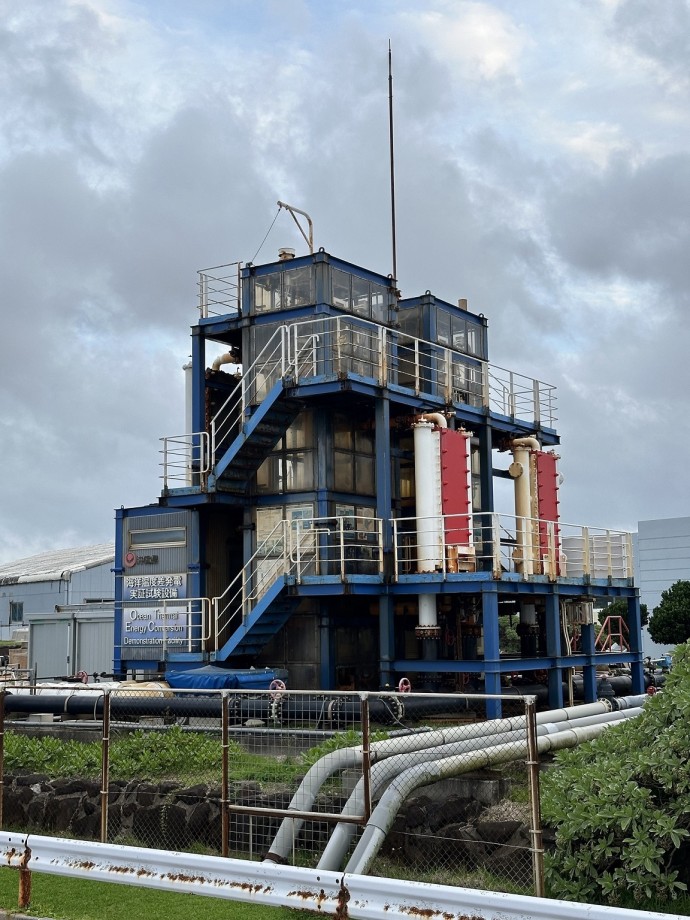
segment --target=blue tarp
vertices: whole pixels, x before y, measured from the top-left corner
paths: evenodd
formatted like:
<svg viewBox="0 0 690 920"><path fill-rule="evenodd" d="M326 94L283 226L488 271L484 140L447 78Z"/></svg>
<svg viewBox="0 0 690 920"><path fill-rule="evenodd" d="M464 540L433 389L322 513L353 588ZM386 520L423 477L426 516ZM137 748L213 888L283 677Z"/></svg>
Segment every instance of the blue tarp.
<svg viewBox="0 0 690 920"><path fill-rule="evenodd" d="M255 689L260 690L269 689L271 682L278 679L286 683L287 671L280 669L257 669L233 670L210 665L183 671L174 671L166 672L165 680L174 689L193 689L208 690L231 689Z"/></svg>

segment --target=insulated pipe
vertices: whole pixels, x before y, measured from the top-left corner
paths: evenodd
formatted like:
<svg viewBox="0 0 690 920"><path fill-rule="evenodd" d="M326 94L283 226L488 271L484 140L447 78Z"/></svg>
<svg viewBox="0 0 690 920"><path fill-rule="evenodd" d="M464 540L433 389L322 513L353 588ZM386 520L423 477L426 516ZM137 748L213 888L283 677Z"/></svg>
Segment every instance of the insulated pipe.
<svg viewBox="0 0 690 920"><path fill-rule="evenodd" d="M535 437L513 438L511 445L513 456L513 462L509 468L509 473L515 482L515 509L518 549L519 556L516 560L516 568L519 573L526 575L533 575L534 571L532 495L530 473L530 450L541 450L541 445Z"/></svg>
<svg viewBox="0 0 690 920"><path fill-rule="evenodd" d="M469 755L452 756L433 763L421 763L406 770L393 780L379 801L344 871L360 874L366 873L384 841L403 802L416 788L478 769L513 760L527 755L527 744L525 740L522 744L513 743L488 747ZM605 724L578 728L567 728L555 735L542 736L536 740L540 754L576 746L581 743L595 739L607 728Z"/></svg>
<svg viewBox="0 0 690 920"><path fill-rule="evenodd" d="M526 740L524 733L512 738L510 732L503 732L491 738L491 745L487 744L487 738L463 739L452 744L411 753L407 752L395 755L375 765L371 773L371 791L372 797L395 776L401 774L411 764L426 763L496 746L519 745L518 756L522 754ZM356 827L350 823L343 822L335 826L316 868L339 870L356 832ZM640 715L642 708L617 712L608 712L562 723L551 722L537 726L537 736L554 735L572 728L581 728L597 724L609 724ZM357 816L362 814L364 806L364 780L360 778L342 810L343 816Z"/></svg>
<svg viewBox="0 0 690 920"><path fill-rule="evenodd" d="M217 357L212 364L212 370L218 371L223 364L237 364L237 357L232 350Z"/></svg>
<svg viewBox="0 0 690 920"><path fill-rule="evenodd" d="M417 569L419 573L434 572L443 565L443 525L441 495L439 438L433 426L445 428L447 424L445 417L439 413L428 413L420 416L413 426L415 473L415 492L417 527ZM423 640L438 640L440 636L437 615L437 604L435 594L418 594L418 627L415 635ZM423 658L437 658L436 644L426 643Z"/></svg>
<svg viewBox="0 0 690 920"><path fill-rule="evenodd" d="M504 732L519 731L525 732L525 715L504 719L497 719L471 725L420 733L374 742L371 746L370 760L372 764L401 753L408 753L462 740L477 738L485 739ZM325 755L310 768L293 797L288 808L298 811L310 811L324 783L338 771L352 767L362 767L362 750L360 746L338 750ZM609 701L600 701L573 707L556 709L536 714L537 725L567 721L571 719L607 714L614 708ZM303 825L303 820L295 818L285 818L282 822L266 858L281 862L291 851L294 839ZM633 706L642 705L648 698L644 695L630 698Z"/></svg>

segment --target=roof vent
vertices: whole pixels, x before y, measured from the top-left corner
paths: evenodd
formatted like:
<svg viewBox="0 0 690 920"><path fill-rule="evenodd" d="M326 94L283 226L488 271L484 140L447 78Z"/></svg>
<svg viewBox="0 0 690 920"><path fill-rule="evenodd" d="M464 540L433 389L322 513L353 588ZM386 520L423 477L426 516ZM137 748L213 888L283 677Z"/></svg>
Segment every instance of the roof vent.
<svg viewBox="0 0 690 920"><path fill-rule="evenodd" d="M288 248L284 247L279 249L278 256L280 261L287 261L295 258L295 252L294 248Z"/></svg>

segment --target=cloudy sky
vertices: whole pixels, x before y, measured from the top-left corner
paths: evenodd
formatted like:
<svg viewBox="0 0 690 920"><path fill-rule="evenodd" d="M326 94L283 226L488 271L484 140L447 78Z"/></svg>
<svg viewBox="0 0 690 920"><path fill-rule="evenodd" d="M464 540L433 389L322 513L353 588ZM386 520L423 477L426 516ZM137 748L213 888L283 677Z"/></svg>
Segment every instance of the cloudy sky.
<svg viewBox="0 0 690 920"><path fill-rule="evenodd" d="M690 302L690 4L685 0L355 0L0 0L0 278L3 308L0 389L0 562L52 548L113 539L113 508L153 502L159 493L158 437L184 431L182 366L189 354L189 328L196 318L196 269L236 260L270 261L283 244L305 251L289 216L283 211L257 255L281 198L312 214L317 247L386 274L391 270L388 169L387 40L394 53L399 282L405 297L431 290L446 300L468 297L470 308L489 317L491 362L554 384L558 390L563 520L633 530L638 520L688 514Z"/></svg>

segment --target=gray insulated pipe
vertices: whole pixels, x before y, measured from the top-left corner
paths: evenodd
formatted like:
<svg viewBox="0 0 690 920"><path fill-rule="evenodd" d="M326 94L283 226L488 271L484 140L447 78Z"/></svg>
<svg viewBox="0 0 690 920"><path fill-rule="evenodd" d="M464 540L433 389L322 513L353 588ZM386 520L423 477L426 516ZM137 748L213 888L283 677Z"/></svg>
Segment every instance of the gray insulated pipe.
<svg viewBox="0 0 690 920"><path fill-rule="evenodd" d="M518 737L507 732L493 736L490 740L480 737L418 752L395 755L373 767L371 773L371 795L374 799L390 780L402 773L412 765L418 765L500 746L508 752L512 749L514 759L525 758L527 750L524 732ZM343 822L335 827L318 864L319 869L339 870L356 833L355 825ZM537 727L537 737L554 735L572 728L583 728L593 725L609 725L638 715L642 710L637 708L600 715L592 715L566 722L544 724ZM344 816L360 816L364 810L364 780L360 779L342 810Z"/></svg>
<svg viewBox="0 0 690 920"><path fill-rule="evenodd" d="M436 748L456 742L466 743L472 739L481 738L483 747L487 745L487 740L501 734L519 732L524 736L526 723L525 716L516 716L511 718L494 720L440 730L420 732L373 743L370 749L370 761L372 765L380 761L397 755ZM362 747L352 747L335 751L326 755L310 768L292 799L289 808L299 811L310 811L321 788L332 775L349 768L361 768L363 757ZM642 706L647 698L644 694L617 700L603 701L539 713L536 717L537 725L553 724L591 716L602 716L614 710ZM285 818L280 826L266 858L279 862L285 861L292 850L293 843L304 822L298 818Z"/></svg>
<svg viewBox="0 0 690 920"><path fill-rule="evenodd" d="M528 754L526 741L522 746L522 750L518 751L519 746L515 742L487 747L468 755L452 756L433 762L422 762L402 772L390 783L373 812L344 872L362 875L366 874L385 839L403 802L416 788L464 773L517 759ZM608 727L608 723L578 728L567 728L553 735L545 735L537 739L539 754L565 749L596 738Z"/></svg>

